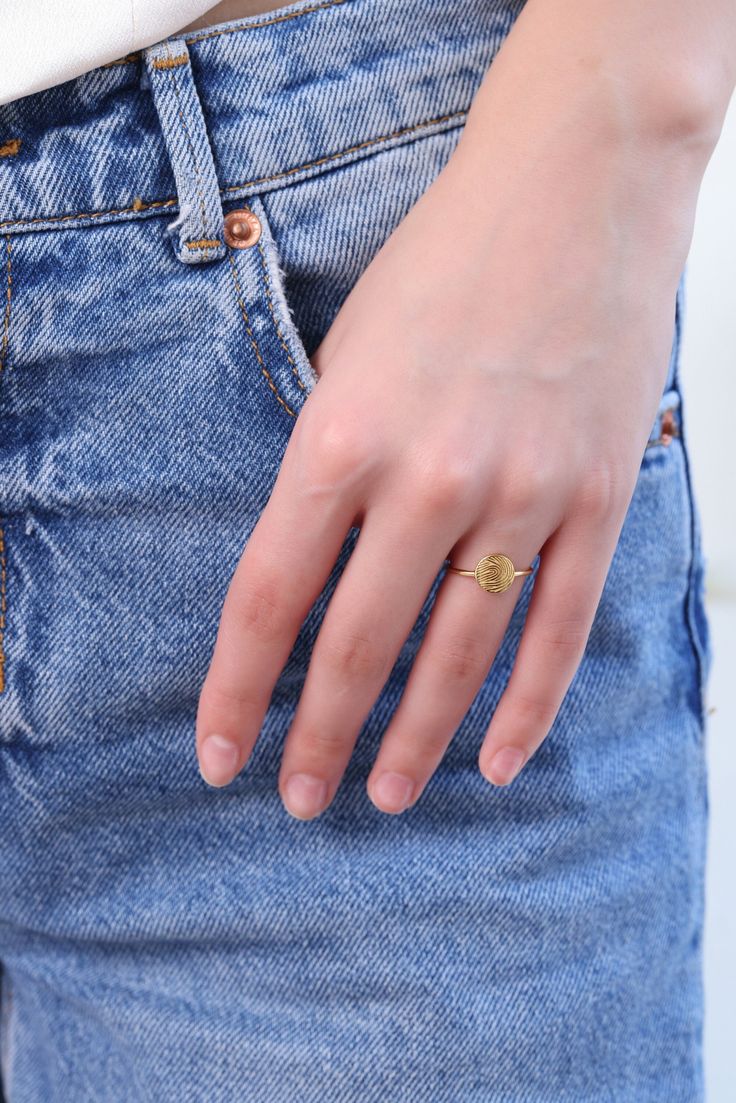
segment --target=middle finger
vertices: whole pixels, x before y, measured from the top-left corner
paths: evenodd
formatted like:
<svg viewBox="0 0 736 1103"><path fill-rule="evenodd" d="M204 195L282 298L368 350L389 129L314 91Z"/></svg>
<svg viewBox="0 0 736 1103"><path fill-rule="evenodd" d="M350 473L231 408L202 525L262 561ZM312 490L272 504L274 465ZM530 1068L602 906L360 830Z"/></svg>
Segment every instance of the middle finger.
<svg viewBox="0 0 736 1103"><path fill-rule="evenodd" d="M447 530L448 522L413 517L412 527L407 527L406 512L387 500L367 511L358 540L332 597L314 647L297 710L285 742L278 788L289 813L306 820L320 813L332 799L346 767L363 721L377 698L421 610L453 538Z"/></svg>

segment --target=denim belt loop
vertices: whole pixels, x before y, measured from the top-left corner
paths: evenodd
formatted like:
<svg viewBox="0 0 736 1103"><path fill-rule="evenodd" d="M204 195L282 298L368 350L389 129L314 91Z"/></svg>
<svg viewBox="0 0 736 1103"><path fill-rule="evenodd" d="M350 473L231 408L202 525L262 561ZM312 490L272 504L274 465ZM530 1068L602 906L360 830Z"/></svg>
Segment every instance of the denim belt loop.
<svg viewBox="0 0 736 1103"><path fill-rule="evenodd" d="M194 81L186 40L181 38L165 40L144 49L145 68L176 184L179 212L177 219L168 226L177 258L185 264L194 264L220 259L226 254L223 229L224 219L217 176L210 143L199 97Z"/></svg>

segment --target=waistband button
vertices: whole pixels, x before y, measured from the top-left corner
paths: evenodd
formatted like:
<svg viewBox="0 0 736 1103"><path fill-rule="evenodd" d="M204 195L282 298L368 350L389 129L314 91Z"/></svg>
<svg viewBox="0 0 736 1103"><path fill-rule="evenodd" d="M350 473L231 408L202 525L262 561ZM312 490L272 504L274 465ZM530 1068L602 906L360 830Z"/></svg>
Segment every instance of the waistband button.
<svg viewBox="0 0 736 1103"><path fill-rule="evenodd" d="M244 207L230 212L224 218L224 235L226 243L233 248L249 248L256 244L261 234L261 222L254 212L248 208Z"/></svg>

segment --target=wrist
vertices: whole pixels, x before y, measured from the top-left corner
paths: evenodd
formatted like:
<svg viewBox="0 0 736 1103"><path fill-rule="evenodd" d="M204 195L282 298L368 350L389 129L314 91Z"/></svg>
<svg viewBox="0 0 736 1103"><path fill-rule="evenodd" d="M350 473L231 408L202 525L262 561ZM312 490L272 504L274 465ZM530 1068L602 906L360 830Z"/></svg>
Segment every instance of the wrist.
<svg viewBox="0 0 736 1103"><path fill-rule="evenodd" d="M719 139L732 90L727 81L717 79L717 75L711 67L692 64L674 71L670 69L661 73L649 72L629 92L630 107L627 119L629 130L644 142L652 141L659 146L679 146L684 155L691 154L694 160L703 162L703 170Z"/></svg>
<svg viewBox="0 0 736 1103"><path fill-rule="evenodd" d="M703 20L684 19L681 8L672 9L666 22L658 11L616 0L617 11L607 12L607 1L570 9L567 0L529 0L489 69L472 104L457 152L473 147L473 160L482 160L484 149L492 159L497 149L502 159L525 147L530 157L542 160L555 144L567 145L570 150L606 146L632 154L634 159L673 154L680 161L682 173L690 172L698 182L717 143L736 77L736 26L703 30Z"/></svg>
<svg viewBox="0 0 736 1103"><path fill-rule="evenodd" d="M565 74L539 74L538 79L519 81L510 71L489 73L472 106L461 139L442 176L461 207L476 218L488 209L493 217L522 202L528 205L530 193L548 195L549 217L566 202L573 222L588 203L607 208L617 223L644 226L653 238L671 236L686 253L702 176L718 138L726 106L707 79L684 79L675 92L671 81L657 80L654 74L638 83L609 66L596 73L575 73L571 66Z"/></svg>

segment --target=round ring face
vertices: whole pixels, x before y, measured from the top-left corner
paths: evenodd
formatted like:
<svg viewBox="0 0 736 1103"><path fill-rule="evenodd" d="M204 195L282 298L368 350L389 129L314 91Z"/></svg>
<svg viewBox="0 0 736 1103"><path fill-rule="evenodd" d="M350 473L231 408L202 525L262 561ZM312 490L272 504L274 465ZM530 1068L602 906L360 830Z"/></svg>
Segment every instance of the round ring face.
<svg viewBox="0 0 736 1103"><path fill-rule="evenodd" d="M502 554L491 554L482 558L475 567L475 577L479 585L488 592L503 592L511 586L514 580L514 565L510 558Z"/></svg>

